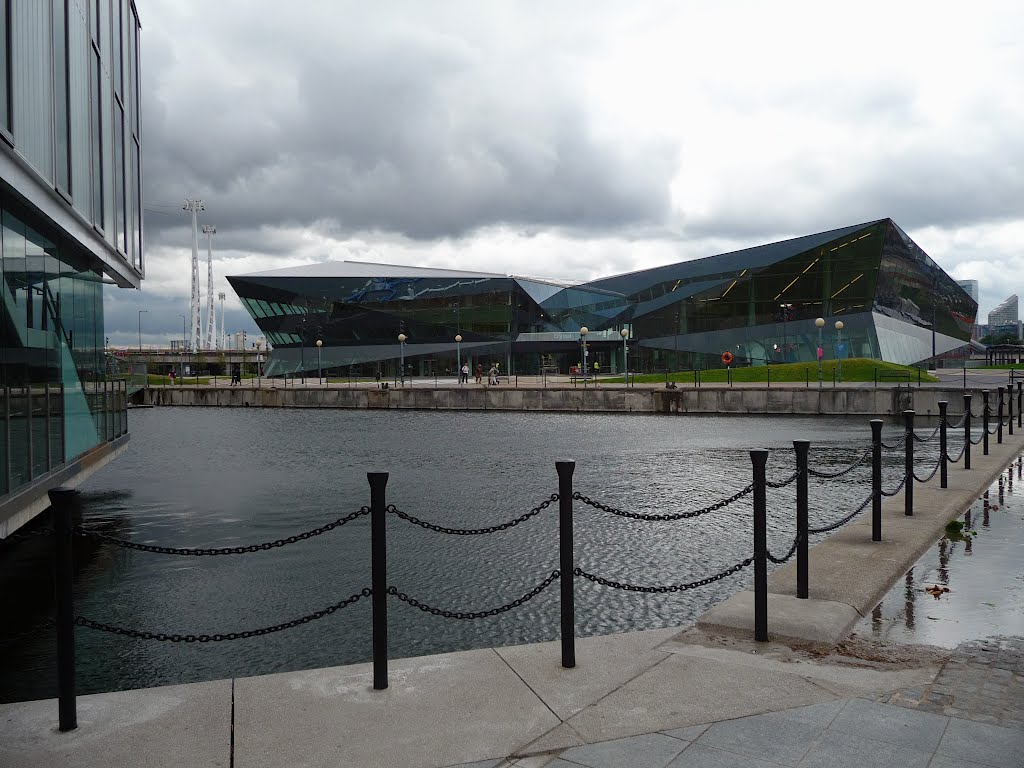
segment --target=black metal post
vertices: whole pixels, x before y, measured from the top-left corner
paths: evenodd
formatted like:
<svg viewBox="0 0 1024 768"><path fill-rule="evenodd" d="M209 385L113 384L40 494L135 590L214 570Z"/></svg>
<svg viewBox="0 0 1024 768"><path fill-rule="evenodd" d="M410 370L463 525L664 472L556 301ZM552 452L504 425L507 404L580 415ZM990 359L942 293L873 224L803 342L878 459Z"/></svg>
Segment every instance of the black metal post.
<svg viewBox="0 0 1024 768"><path fill-rule="evenodd" d="M988 400L989 390L983 390L982 395L984 400L983 413L983 455L989 455L989 430L990 408Z"/></svg>
<svg viewBox="0 0 1024 768"><path fill-rule="evenodd" d="M575 653L574 565L573 510L573 486L572 479L575 466L574 461L556 461L559 486L559 552L562 666L566 668L572 668L576 666Z"/></svg>
<svg viewBox="0 0 1024 768"><path fill-rule="evenodd" d="M883 420L874 418L870 423L872 431L872 541L882 541L882 501L881 488L882 448L882 432Z"/></svg>
<svg viewBox="0 0 1024 768"><path fill-rule="evenodd" d="M1017 426L1020 428L1024 428L1024 382L1018 382L1017 385L1018 390L1017 395Z"/></svg>
<svg viewBox="0 0 1024 768"><path fill-rule="evenodd" d="M1014 433L1014 421L1013 398L1013 392L1012 383L1006 387L1007 403L1008 414L1007 421L1008 432L1011 437Z"/></svg>
<svg viewBox="0 0 1024 768"><path fill-rule="evenodd" d="M793 440L797 470L797 490L796 494L797 510L797 598L806 600L809 596L808 559L808 456L810 442L806 440Z"/></svg>
<svg viewBox="0 0 1024 768"><path fill-rule="evenodd" d="M1002 444L1003 440L1003 423L1004 397L1005 387L999 385L998 390L997 419L997 444Z"/></svg>
<svg viewBox="0 0 1024 768"><path fill-rule="evenodd" d="M388 688L388 644L386 542L386 496L385 491L389 476L387 472L369 472L367 476L371 491L371 567L372 613L373 685L374 690L383 690Z"/></svg>
<svg viewBox="0 0 1024 768"><path fill-rule="evenodd" d="M971 448L972 444L971 440L972 418L972 395L968 394L963 394L964 404L964 470L971 470Z"/></svg>
<svg viewBox="0 0 1024 768"><path fill-rule="evenodd" d="M755 641L766 642L768 638L767 609L767 532L766 509L766 464L769 452L765 449L750 450L753 469L754 533L754 611Z"/></svg>
<svg viewBox="0 0 1024 768"><path fill-rule="evenodd" d="M940 414L940 426L939 430L940 438L940 487L944 489L948 487L948 478L947 473L948 469L947 442L947 413L948 401L939 401L938 405Z"/></svg>
<svg viewBox="0 0 1024 768"><path fill-rule="evenodd" d="M767 388L771 388L771 369L770 365L766 367L767 377Z"/></svg>
<svg viewBox="0 0 1024 768"><path fill-rule="evenodd" d="M75 640L74 619L72 530L81 508L79 491L64 487L57 487L48 492L53 520L55 543L55 585L59 731L64 732L77 729L75 665Z"/></svg>
<svg viewBox="0 0 1024 768"><path fill-rule="evenodd" d="M904 414L906 431L905 448L905 516L913 516L914 454L914 424L915 410L904 410Z"/></svg>

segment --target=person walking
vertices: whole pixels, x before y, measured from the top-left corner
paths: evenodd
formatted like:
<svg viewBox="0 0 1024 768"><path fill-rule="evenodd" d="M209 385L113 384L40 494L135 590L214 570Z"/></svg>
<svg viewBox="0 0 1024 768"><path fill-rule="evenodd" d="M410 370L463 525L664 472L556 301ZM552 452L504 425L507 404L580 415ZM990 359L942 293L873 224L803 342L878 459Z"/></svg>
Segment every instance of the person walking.
<svg viewBox="0 0 1024 768"><path fill-rule="evenodd" d="M460 371L460 383L468 383L469 371L469 367L468 363L464 363Z"/></svg>
<svg viewBox="0 0 1024 768"><path fill-rule="evenodd" d="M488 384L493 385L497 384L497 367L493 363L488 372Z"/></svg>
<svg viewBox="0 0 1024 768"><path fill-rule="evenodd" d="M478 363L475 369L475 383L481 384L483 375L483 367L482 363Z"/></svg>

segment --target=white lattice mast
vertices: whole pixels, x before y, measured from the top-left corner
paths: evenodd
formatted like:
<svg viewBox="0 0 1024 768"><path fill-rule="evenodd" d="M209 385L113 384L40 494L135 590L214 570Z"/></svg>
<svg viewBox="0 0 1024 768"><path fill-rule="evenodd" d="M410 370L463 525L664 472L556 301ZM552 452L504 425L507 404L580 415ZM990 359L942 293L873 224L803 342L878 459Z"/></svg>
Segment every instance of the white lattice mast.
<svg viewBox="0 0 1024 768"><path fill-rule="evenodd" d="M187 199L182 209L191 211L192 217L192 270L189 347L192 352L199 351L199 346L202 334L200 308L200 299L198 269L198 238L197 213L205 209L202 200L194 199Z"/></svg>
<svg viewBox="0 0 1024 768"><path fill-rule="evenodd" d="M227 349L225 330L224 301L226 297L226 293L222 291L218 293L218 297L220 304L220 313L221 321L218 345L220 349Z"/></svg>
<svg viewBox="0 0 1024 768"><path fill-rule="evenodd" d="M212 225L203 225L202 232L208 236L208 270L207 303L206 337L205 346L205 350L213 350L216 348L214 338L214 334L216 325L214 312L213 293L212 245L212 235L216 233L216 226Z"/></svg>

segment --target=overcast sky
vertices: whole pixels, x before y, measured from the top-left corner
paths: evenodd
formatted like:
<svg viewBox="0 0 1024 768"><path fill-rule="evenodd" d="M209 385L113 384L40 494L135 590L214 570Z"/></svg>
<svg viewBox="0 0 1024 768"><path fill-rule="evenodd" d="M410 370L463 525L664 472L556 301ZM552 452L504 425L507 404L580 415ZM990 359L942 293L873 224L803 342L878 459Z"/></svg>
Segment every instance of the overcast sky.
<svg viewBox="0 0 1024 768"><path fill-rule="evenodd" d="M205 201L199 224L214 224L215 290L228 293L228 330L255 330L224 276L343 258L578 279L654 266L890 216L955 278L980 280L982 319L1003 297L1024 290L1024 8L1018 0L962 2L710 2L660 1L378 2L234 0L141 0L147 279L141 292L107 289L107 331L113 344L137 343L139 309L143 309L143 344L179 336L190 293L190 220L181 207L186 196ZM203 293L206 284L205 237L201 243Z"/></svg>

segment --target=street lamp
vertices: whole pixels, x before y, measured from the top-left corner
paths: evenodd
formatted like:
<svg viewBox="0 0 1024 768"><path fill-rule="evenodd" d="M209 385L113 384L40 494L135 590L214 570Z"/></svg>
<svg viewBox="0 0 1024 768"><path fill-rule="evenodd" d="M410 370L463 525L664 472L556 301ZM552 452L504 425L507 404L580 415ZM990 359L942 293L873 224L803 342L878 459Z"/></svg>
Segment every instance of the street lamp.
<svg viewBox="0 0 1024 768"><path fill-rule="evenodd" d="M815 321L818 331L818 345L816 353L818 361L819 383L819 388L822 387L823 372L822 368L823 362L823 353L824 355L822 336L822 330L825 324L825 320L819 316Z"/></svg>
<svg viewBox="0 0 1024 768"><path fill-rule="evenodd" d="M318 369L318 384L322 384L321 352L322 345L323 343L321 339L317 339L316 344L317 349Z"/></svg>
<svg viewBox="0 0 1024 768"><path fill-rule="evenodd" d="M261 389L261 358L260 354L261 342L256 340L255 345L257 355L256 360L258 379L258 388Z"/></svg>
<svg viewBox="0 0 1024 768"><path fill-rule="evenodd" d="M587 367L586 336L589 332L589 330L586 326L582 326L579 331L580 335L581 351L581 364L583 376L583 381L584 387L586 387L587 379Z"/></svg>
<svg viewBox="0 0 1024 768"><path fill-rule="evenodd" d="M842 382L842 365L843 351L841 333L844 327L843 321L839 320L835 322L835 327L837 334L837 344L836 355L838 362L838 379L841 384Z"/></svg>
<svg viewBox="0 0 1024 768"><path fill-rule="evenodd" d="M179 350L180 354L180 382L184 384L184 354L185 344L187 343L186 316L182 314L180 316L183 321L183 340L181 349Z"/></svg>
<svg viewBox="0 0 1024 768"><path fill-rule="evenodd" d="M619 331L623 341L623 366L625 381L625 386L629 386L628 365L628 358L627 339L629 335L629 331L627 328L623 328Z"/></svg>
<svg viewBox="0 0 1024 768"><path fill-rule="evenodd" d="M461 342L463 338L461 334L456 334L455 339L457 346L457 375L460 386L461 386L463 382L461 358Z"/></svg>
<svg viewBox="0 0 1024 768"><path fill-rule="evenodd" d="M400 377L402 386L404 387L404 344L408 337L403 333L398 334L398 340L400 344Z"/></svg>
<svg viewBox="0 0 1024 768"><path fill-rule="evenodd" d="M140 309L142 310L138 310L138 318L139 340L139 350L140 356L142 352L141 329L141 313L148 313L148 310Z"/></svg>

